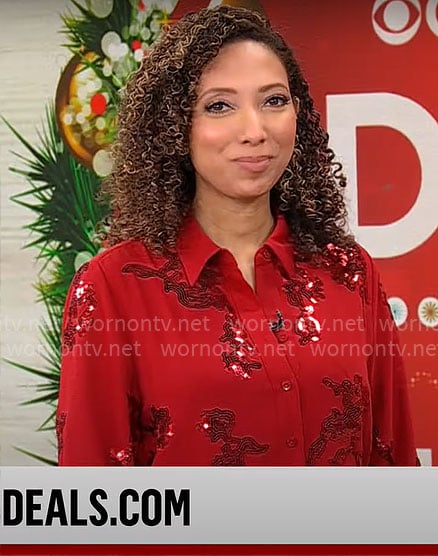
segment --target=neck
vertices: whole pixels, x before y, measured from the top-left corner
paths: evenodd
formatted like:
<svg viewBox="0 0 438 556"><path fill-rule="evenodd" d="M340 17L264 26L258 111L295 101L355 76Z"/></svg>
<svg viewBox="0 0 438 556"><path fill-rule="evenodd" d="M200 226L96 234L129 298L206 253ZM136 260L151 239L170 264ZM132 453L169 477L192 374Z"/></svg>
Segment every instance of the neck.
<svg viewBox="0 0 438 556"><path fill-rule="evenodd" d="M247 258L252 260L255 253L271 233L274 226L274 219L271 213L269 195L266 195L250 202L243 202L229 198L224 202L212 202L199 196L195 197L193 207L194 215L201 227L214 243L220 247L228 250L238 259Z"/></svg>

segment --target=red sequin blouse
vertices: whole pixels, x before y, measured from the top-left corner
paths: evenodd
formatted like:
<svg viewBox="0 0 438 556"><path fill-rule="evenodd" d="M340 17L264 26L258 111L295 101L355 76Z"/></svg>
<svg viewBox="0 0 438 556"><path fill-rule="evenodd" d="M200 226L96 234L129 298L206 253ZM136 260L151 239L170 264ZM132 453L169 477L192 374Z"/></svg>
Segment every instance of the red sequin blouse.
<svg viewBox="0 0 438 556"><path fill-rule="evenodd" d="M215 245L192 218L184 227L177 248L162 255L151 254L140 241L126 241L99 254L77 272L70 289L64 313L60 394L56 423L60 465L145 465L182 466L262 465L266 466L387 465L415 466L416 462L407 386L403 365L397 350L397 333L375 268L368 254L360 248L341 249L329 244L318 266L298 262L294 257L287 223L280 216L272 234L255 255L255 291L246 283L230 252Z"/></svg>

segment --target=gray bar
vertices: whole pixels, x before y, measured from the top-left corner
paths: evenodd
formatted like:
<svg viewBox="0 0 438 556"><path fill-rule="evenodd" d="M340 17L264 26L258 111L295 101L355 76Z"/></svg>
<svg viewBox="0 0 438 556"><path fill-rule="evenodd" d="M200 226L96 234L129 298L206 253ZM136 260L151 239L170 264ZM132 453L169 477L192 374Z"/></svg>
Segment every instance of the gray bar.
<svg viewBox="0 0 438 556"><path fill-rule="evenodd" d="M215 468L211 467L183 468L168 467L96 468L2 467L0 471L1 497L1 543L6 544L393 544L438 544L438 468L285 468L271 467ZM145 525L141 520L134 526L112 525L62 526L56 518L51 526L25 525L5 525L4 496L7 489L17 489L24 502L26 489L42 489L44 494L33 498L33 503L41 503L41 510L36 509L28 514L35 519L46 519L51 489L62 489L62 497L70 524L71 499L70 490L78 489L78 516L83 517L97 513L88 500L92 489L103 489L108 495L108 500L103 501L110 517L119 517L119 494L126 489L133 489L139 493L145 492L149 505L144 511L147 520L158 521L157 525ZM183 525L183 509L188 510L187 505L181 504L179 516L173 511L170 525L165 525L164 512L166 489L174 489L177 497L183 489L190 489L190 525ZM132 519L132 512L141 512L141 504L134 501L128 491L127 518ZM161 521L154 510L157 500L162 502L163 511ZM8 516L14 518L15 505Z"/></svg>

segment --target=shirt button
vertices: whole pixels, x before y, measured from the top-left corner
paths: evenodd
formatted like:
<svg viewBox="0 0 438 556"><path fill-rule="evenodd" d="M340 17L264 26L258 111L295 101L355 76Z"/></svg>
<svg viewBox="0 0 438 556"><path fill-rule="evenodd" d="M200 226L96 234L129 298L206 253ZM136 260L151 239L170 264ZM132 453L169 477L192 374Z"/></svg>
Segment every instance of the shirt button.
<svg viewBox="0 0 438 556"><path fill-rule="evenodd" d="M284 381L282 382L281 383L281 387L283 390L284 391L290 391L292 389L292 385L291 381Z"/></svg>
<svg viewBox="0 0 438 556"><path fill-rule="evenodd" d="M280 343L285 343L288 339L288 334L285 332L280 332L276 334L277 341Z"/></svg>
<svg viewBox="0 0 438 556"><path fill-rule="evenodd" d="M269 261L273 258L272 257L269 249L265 247L263 249L262 247L261 253L263 257L264 258Z"/></svg>
<svg viewBox="0 0 438 556"><path fill-rule="evenodd" d="M292 437L288 439L287 438L286 443L287 447L292 448L296 448L296 447L298 443L297 439L294 437Z"/></svg>

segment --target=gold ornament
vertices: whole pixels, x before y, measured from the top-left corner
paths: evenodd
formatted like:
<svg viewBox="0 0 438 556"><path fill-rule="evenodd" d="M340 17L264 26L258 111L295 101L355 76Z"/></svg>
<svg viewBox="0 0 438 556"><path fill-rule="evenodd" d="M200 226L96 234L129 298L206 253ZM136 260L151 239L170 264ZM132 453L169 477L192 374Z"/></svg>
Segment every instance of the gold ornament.
<svg viewBox="0 0 438 556"><path fill-rule="evenodd" d="M56 115L58 126L62 139L73 155L80 163L89 168L93 169L93 160L97 153L109 145L112 138L112 131L115 125L113 113L108 114L106 109L108 104L108 95L101 90L102 82L92 69L83 62L80 56L74 56L67 65L63 71L57 87L55 102ZM85 55L85 59L91 62L95 60L96 55L90 52Z"/></svg>

